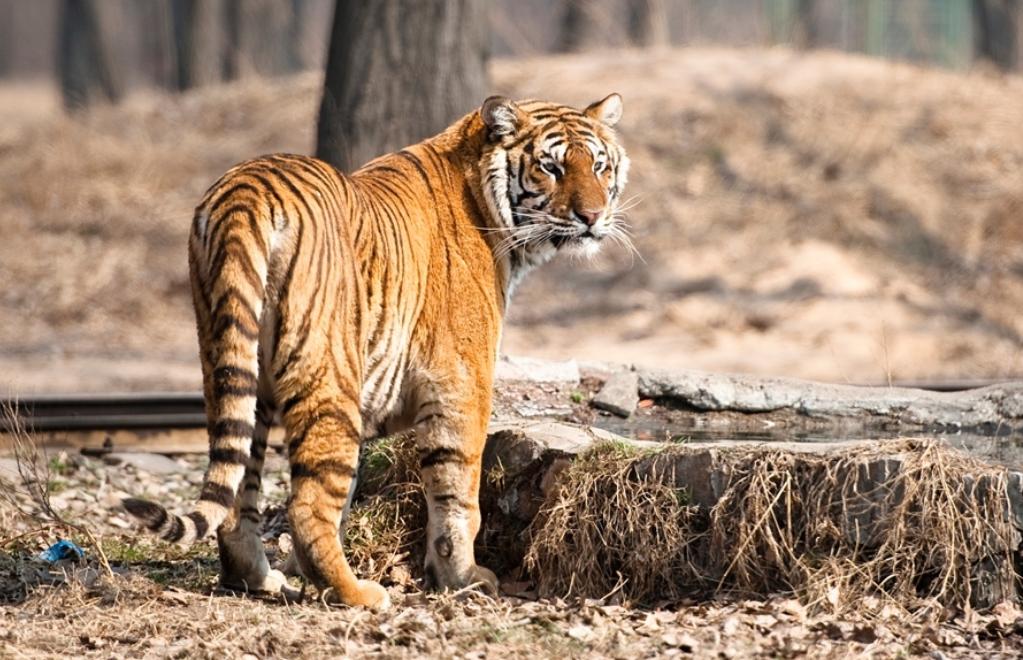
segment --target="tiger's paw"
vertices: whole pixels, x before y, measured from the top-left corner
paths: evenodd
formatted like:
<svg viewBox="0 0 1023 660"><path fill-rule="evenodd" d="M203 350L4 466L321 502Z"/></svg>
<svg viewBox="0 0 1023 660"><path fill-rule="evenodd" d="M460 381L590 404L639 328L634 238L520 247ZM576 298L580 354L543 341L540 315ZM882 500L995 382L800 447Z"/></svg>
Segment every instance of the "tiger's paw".
<svg viewBox="0 0 1023 660"><path fill-rule="evenodd" d="M498 595L498 580L495 574L489 569L474 563L466 570L459 571L457 576L437 569L436 565L428 562L426 566L426 586L431 589L442 590L448 589L455 590L474 588L490 596Z"/></svg>
<svg viewBox="0 0 1023 660"><path fill-rule="evenodd" d="M358 580L360 602L357 604L376 612L381 612L390 608L391 604L389 595L385 588L380 584L371 580Z"/></svg>
<svg viewBox="0 0 1023 660"><path fill-rule="evenodd" d="M350 607L363 607L376 612L381 612L389 609L391 603L389 595L385 588L377 582L370 580L357 580L357 592L347 599L340 597L337 591L330 587L326 588L321 594L324 603L335 605L340 605Z"/></svg>
<svg viewBox="0 0 1023 660"><path fill-rule="evenodd" d="M245 580L229 579L222 578L220 588L226 591L251 594L257 596L282 596L286 602L293 603L301 601L301 592L289 584L285 575L280 570L270 569L266 574L251 583Z"/></svg>

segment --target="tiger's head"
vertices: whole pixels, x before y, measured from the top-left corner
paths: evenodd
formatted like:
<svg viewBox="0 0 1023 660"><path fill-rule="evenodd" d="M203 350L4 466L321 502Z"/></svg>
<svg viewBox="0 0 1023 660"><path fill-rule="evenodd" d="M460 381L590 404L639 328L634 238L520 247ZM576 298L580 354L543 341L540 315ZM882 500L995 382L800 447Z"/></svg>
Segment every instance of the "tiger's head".
<svg viewBox="0 0 1023 660"><path fill-rule="evenodd" d="M612 128L622 116L622 98L617 94L610 95L582 110L540 101L515 102L500 96L489 97L478 111L487 135L481 165L484 194L501 236L494 249L497 259L509 254L513 261L532 265L547 259L561 248L592 257L606 238L632 246L620 210L621 197L627 178L629 161Z"/></svg>

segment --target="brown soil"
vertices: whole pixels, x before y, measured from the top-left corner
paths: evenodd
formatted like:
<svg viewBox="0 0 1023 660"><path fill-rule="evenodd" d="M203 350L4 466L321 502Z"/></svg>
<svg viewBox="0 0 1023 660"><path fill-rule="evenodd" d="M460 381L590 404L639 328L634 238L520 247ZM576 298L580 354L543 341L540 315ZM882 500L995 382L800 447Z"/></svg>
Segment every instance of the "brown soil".
<svg viewBox="0 0 1023 660"><path fill-rule="evenodd" d="M289 605L217 592L215 545L205 541L187 552L152 541L131 529L125 514L112 510L117 499L127 493L157 497L178 511L195 497L205 458L179 457L180 473L160 476L75 455L59 454L49 459L52 505L72 522L87 526L97 536L114 573L105 576L94 549L86 546L87 561L46 564L33 557L67 532L37 518L20 516L11 502L0 498L0 635L0 657L258 657L320 657L343 654L394 657L642 657L688 655L699 657L1018 657L1023 650L1021 611L1006 602L985 615L967 611L942 622L912 619L877 599L864 598L857 614L841 616L812 612L785 594L751 600L740 595L658 604L648 608L629 607L617 590L600 599L568 601L537 597L534 586L515 575L503 575L502 596L494 599L471 592L444 595L426 594L406 574L386 580L396 607L384 614L327 606L315 601ZM286 497L286 466L281 458L271 454L265 484L268 502L279 505ZM279 548L273 532L267 531L267 549L274 560ZM15 501L24 509L32 509L31 500L18 496Z"/></svg>
<svg viewBox="0 0 1023 660"><path fill-rule="evenodd" d="M938 71L837 53L693 49L655 54L634 52L495 62L495 88L510 95L546 97L579 104L616 89L627 99L621 134L635 163L628 193L638 201L630 215L642 261L611 247L592 264L561 260L536 273L517 294L503 346L510 353L606 360L866 382L913 378L1013 376L1020 373L1023 288L1023 232L1018 221L1023 205L1023 78ZM75 121L61 116L49 92L22 87L0 89L0 282L0 369L5 386L19 392L198 387L184 245L191 208L209 183L234 161L273 150L310 152L320 77L308 75L272 81L257 81L180 96L143 94Z"/></svg>

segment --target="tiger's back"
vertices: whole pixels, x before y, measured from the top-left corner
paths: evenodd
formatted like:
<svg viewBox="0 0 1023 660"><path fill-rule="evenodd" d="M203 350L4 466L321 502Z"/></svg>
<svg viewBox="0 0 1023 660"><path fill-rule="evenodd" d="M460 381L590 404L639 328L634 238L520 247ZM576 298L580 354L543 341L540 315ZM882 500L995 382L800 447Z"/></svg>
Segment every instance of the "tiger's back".
<svg viewBox="0 0 1023 660"><path fill-rule="evenodd" d="M616 200L600 182L619 176L596 166L613 149L597 137L608 109L595 103L586 113L544 103L531 113L504 99L491 99L480 109L431 140L376 160L348 177L324 162L301 156L273 155L232 167L207 193L195 214L189 242L190 273L198 330L210 440L210 463L196 509L182 518L167 513L159 504L127 499L126 507L164 538L186 544L217 528L224 584L256 591L288 591L284 576L270 570L259 540L258 493L269 425L278 413L286 430L292 485L289 516L301 573L345 603L381 607L387 604L386 590L352 575L337 538L338 523L353 489L361 440L381 432L415 427L429 514L426 566L428 578L439 586L496 585L493 573L475 564L472 543L480 524L478 504L479 467L490 409L490 393L502 318L511 288L523 271L572 239L563 227L581 222L589 236L598 238L596 199L606 209ZM565 222L555 222L558 195L549 195L549 234L538 244L536 193L525 188L545 182L508 158L535 149L550 121L579 124L579 150L562 150L563 188L579 176L578 188L561 196ZM547 156L557 155L558 138L546 136ZM530 122L532 133L523 130L531 114L547 121Z"/></svg>

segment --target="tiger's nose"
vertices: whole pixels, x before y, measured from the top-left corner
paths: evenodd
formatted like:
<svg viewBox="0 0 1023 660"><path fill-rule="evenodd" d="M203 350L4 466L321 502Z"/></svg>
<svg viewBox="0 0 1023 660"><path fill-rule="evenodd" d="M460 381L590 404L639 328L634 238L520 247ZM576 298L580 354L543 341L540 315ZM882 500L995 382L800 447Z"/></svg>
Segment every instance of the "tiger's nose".
<svg viewBox="0 0 1023 660"><path fill-rule="evenodd" d="M575 208L574 211L575 215L588 226L592 227L597 221L601 215L602 209Z"/></svg>

